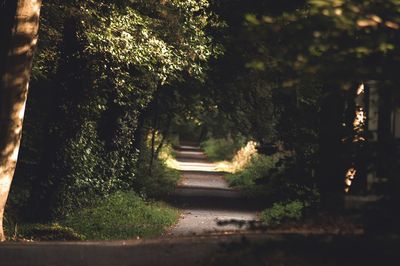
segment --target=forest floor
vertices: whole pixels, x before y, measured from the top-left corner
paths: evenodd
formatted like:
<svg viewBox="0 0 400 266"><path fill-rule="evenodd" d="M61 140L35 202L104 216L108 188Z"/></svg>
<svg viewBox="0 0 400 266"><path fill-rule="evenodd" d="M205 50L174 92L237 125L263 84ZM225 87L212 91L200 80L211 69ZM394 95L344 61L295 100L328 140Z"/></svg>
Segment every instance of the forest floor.
<svg viewBox="0 0 400 266"><path fill-rule="evenodd" d="M176 154L183 176L173 195L166 199L169 203L182 211L181 219L161 237L150 239L137 239L121 241L98 241L8 242L0 244L0 266L85 265L116 265L120 266L137 265L275 265L308 265L397 265L400 260L398 249L400 242L398 238L384 238L377 236L367 236L353 228L350 233L341 233L335 228L299 227L267 230L260 225L257 214L263 207L258 200L245 198L240 192L229 188L221 172L216 172L214 164L210 163L198 147L185 145L177 149Z"/></svg>

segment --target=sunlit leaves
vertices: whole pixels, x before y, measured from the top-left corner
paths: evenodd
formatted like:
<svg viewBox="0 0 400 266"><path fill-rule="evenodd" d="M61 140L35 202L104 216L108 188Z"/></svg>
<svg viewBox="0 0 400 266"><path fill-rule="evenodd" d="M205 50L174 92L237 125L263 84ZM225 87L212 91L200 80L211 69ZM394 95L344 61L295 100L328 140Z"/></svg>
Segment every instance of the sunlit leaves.
<svg viewBox="0 0 400 266"><path fill-rule="evenodd" d="M108 4L109 11L106 16L102 16L93 14L93 9L88 13L95 21L89 24L86 32L89 42L88 51L94 54L101 54L111 65L116 64L124 67L118 71L126 71L133 66L150 75L156 84L164 84L180 78L183 72L187 72L196 78L202 78L207 60L213 55L213 49L210 37L206 36L204 31L210 14L206 10L209 1L164 1L153 12L158 12L159 16L148 16L139 11L128 6L123 9ZM143 1L136 1L139 5Z"/></svg>
<svg viewBox="0 0 400 266"><path fill-rule="evenodd" d="M210 11L209 0L89 0L82 1L50 0L44 2L39 49L35 61L33 76L41 83L50 84L52 93L45 94L52 102L45 112L54 111L50 118L50 135L58 142L50 154L55 159L47 163L49 167L48 173L39 173L60 186L53 192L60 201L59 205L73 207L96 196L104 196L116 189L131 187L137 177L137 158L136 134L139 127L139 116L149 110L158 93L167 89L176 90L175 83L188 80L203 81L209 60L222 52L221 47L215 43L209 34L210 30L220 27L219 19ZM40 150L44 154L48 151Z"/></svg>

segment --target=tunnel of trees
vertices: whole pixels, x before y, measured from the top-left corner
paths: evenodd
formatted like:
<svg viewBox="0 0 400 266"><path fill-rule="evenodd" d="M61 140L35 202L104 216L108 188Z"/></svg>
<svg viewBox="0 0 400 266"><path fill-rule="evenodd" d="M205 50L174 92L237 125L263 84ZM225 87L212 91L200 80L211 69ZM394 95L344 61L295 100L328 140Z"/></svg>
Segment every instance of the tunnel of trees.
<svg viewBox="0 0 400 266"><path fill-rule="evenodd" d="M346 197L374 194L384 196L373 216L388 218L393 226L398 222L395 208L400 190L398 174L399 169L400 107L399 96L400 70L400 3L396 0L331 0L276 1L248 0L100 0L72 1L0 0L1 13L0 36L0 225L6 224L47 222L66 217L75 210L88 206L120 191L133 191L144 200L163 198L175 185L174 174L165 165L159 155L166 145L176 145L180 140L203 141L209 139L229 139L242 144L250 140L257 142L258 153L270 156L277 153L284 154L273 172L264 173L265 179L272 175L280 179L273 182L280 197L303 200L314 211L344 212ZM0 228L0 239L5 240L5 235Z"/></svg>

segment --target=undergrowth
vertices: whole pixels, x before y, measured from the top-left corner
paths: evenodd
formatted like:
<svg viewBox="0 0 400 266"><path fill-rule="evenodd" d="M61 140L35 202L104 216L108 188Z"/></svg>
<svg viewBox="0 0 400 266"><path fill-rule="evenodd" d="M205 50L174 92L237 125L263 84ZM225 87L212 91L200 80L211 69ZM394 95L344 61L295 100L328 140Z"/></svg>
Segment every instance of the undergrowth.
<svg viewBox="0 0 400 266"><path fill-rule="evenodd" d="M220 139L211 138L201 143L201 147L209 160L214 161L232 160L236 153L244 144L244 140L240 138L234 138L236 139L230 137L226 138L218 138Z"/></svg>
<svg viewBox="0 0 400 266"><path fill-rule="evenodd" d="M175 223L178 218L178 211L160 202L146 202L133 192L117 192L103 201L99 201L95 206L83 209L69 215L64 222L64 225L72 228L86 239L106 240L107 239L127 239L137 237L146 237L159 235L169 226Z"/></svg>
<svg viewBox="0 0 400 266"><path fill-rule="evenodd" d="M298 220L302 217L304 208L304 203L298 200L294 200L296 201L274 203L273 206L262 211L260 216L262 223L268 226L276 226L281 224L282 222L290 220Z"/></svg>
<svg viewBox="0 0 400 266"><path fill-rule="evenodd" d="M216 162L216 170L219 171L230 173L236 173L242 170L247 166L254 156L256 156L257 152L257 143L253 141L248 141L246 145L239 149L234 156L232 160L228 161L224 161Z"/></svg>
<svg viewBox="0 0 400 266"><path fill-rule="evenodd" d="M283 152L280 152L270 156L256 154L243 169L235 173L226 176L230 186L240 189L250 197L257 197L267 201L273 203L270 207L261 212L261 219L263 223L269 226L275 226L290 220L299 220L307 208L314 207L319 200L319 193L315 186L311 181L307 183L303 181L307 179L300 175L292 156Z"/></svg>
<svg viewBox="0 0 400 266"><path fill-rule="evenodd" d="M64 219L54 223L42 224L37 223L33 224L17 224L10 221L6 222L6 232L10 240L33 240L37 241L66 240L105 240L128 239L161 235L165 229L175 223L179 216L179 211L161 202L147 202L133 192L116 192L107 198L102 200L98 200L90 207L79 209L71 213Z"/></svg>
<svg viewBox="0 0 400 266"><path fill-rule="evenodd" d="M6 224L6 234L9 240L29 240L42 241L63 240L68 241L79 240L83 240L84 236L79 234L73 229L69 227L61 225L58 223L43 224L37 223L32 224L12 224Z"/></svg>
<svg viewBox="0 0 400 266"><path fill-rule="evenodd" d="M279 153L275 155L271 156L258 155L254 156L242 170L232 174L227 175L228 183L229 181L230 186L243 189L243 190L248 191L256 189L256 182L273 171L279 171L277 164L279 161L280 157Z"/></svg>

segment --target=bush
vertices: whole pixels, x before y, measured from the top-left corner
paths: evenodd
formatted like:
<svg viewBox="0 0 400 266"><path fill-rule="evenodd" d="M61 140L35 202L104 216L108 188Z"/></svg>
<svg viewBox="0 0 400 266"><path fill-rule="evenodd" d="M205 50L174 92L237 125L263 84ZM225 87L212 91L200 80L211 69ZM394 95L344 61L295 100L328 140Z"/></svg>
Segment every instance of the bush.
<svg viewBox="0 0 400 266"><path fill-rule="evenodd" d="M102 201L98 201L94 206L79 210L67 216L63 223L68 227L72 228L86 239L100 239L104 240L111 239L127 239L135 237L146 237L159 235L164 231L166 227L170 226L176 222L179 215L178 211L162 203L146 202L133 192L117 192L106 199Z"/></svg>
<svg viewBox="0 0 400 266"><path fill-rule="evenodd" d="M284 203L282 202L278 203L274 203L272 207L266 209L261 212L261 220L265 225L272 226L276 226L280 224L284 221L291 220L299 220L302 216L305 205L301 202L297 200Z"/></svg>
<svg viewBox="0 0 400 266"><path fill-rule="evenodd" d="M246 144L237 151L232 160L228 161L221 161L216 163L216 170L219 171L230 173L236 173L243 170L250 162L251 161L253 157L257 155L257 148L256 150L257 143L254 141L248 141Z"/></svg>
<svg viewBox="0 0 400 266"><path fill-rule="evenodd" d="M313 182L310 178L306 178L297 171L292 156L286 155L283 153L277 153L271 156L259 155L253 156L248 165L243 170L236 173L227 175L228 183L232 186L244 190L244 192L251 196L264 197L276 202L281 202L291 200L300 200L307 203L307 207L319 201L319 194Z"/></svg>
<svg viewBox="0 0 400 266"><path fill-rule="evenodd" d="M256 180L259 180L270 173L272 170L277 168L277 164L279 160L280 156L279 155L269 156L257 155L252 158L247 166L243 170L233 174L228 175L227 177L230 185L234 187L241 188L245 190L253 190L256 184Z"/></svg>
<svg viewBox="0 0 400 266"><path fill-rule="evenodd" d="M217 139L211 138L201 143L201 147L204 151L206 155L211 161L215 161L232 160L236 152L245 144L244 139L240 138L233 139L229 137L227 138L223 138Z"/></svg>
<svg viewBox="0 0 400 266"><path fill-rule="evenodd" d="M142 196L146 197L158 198L167 195L173 191L176 185L180 178L180 174L178 170L172 169L168 167L166 162L168 158L173 156L172 153L162 158L154 158L151 167L150 164L150 152L147 148L143 147L141 151L140 157L137 164L137 174L136 179L133 184L135 191L139 192ZM164 151L168 153L168 148L165 148ZM172 149L169 150L172 152Z"/></svg>

